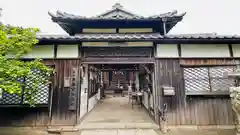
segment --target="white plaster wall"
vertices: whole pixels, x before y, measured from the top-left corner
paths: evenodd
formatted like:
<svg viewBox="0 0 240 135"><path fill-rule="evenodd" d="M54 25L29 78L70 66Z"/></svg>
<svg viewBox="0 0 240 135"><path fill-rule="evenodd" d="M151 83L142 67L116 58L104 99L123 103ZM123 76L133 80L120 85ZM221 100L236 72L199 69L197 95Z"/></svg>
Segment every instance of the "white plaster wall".
<svg viewBox="0 0 240 135"><path fill-rule="evenodd" d="M230 57L229 49L227 44L181 44L181 51L182 57L192 57L190 58L199 57Z"/></svg>
<svg viewBox="0 0 240 135"><path fill-rule="evenodd" d="M132 47L137 46L146 47L153 46L153 42L127 42L127 46Z"/></svg>
<svg viewBox="0 0 240 135"><path fill-rule="evenodd" d="M57 56L55 57L60 58L77 58L78 56L78 45L58 45L57 48Z"/></svg>
<svg viewBox="0 0 240 135"><path fill-rule="evenodd" d="M88 110L87 105L88 99L88 95L89 94L85 93L85 88L89 89L88 88L88 65L84 65L85 69L85 74L82 81L81 88L81 97L80 112L80 120L87 112L87 108Z"/></svg>
<svg viewBox="0 0 240 135"><path fill-rule="evenodd" d="M85 29L87 28L83 29L83 33L116 33L116 29Z"/></svg>
<svg viewBox="0 0 240 135"><path fill-rule="evenodd" d="M137 72L135 72L135 82L137 91L138 91L140 86L139 85L139 73Z"/></svg>
<svg viewBox="0 0 240 135"><path fill-rule="evenodd" d="M156 57L161 57L159 58L164 57L166 57L164 58L168 57L172 58L170 57L179 57L177 44L159 44L157 45L156 54L157 52Z"/></svg>
<svg viewBox="0 0 240 135"><path fill-rule="evenodd" d="M82 46L94 46L92 47L97 46L109 46L108 42L82 42Z"/></svg>
<svg viewBox="0 0 240 135"><path fill-rule="evenodd" d="M98 90L97 96L97 100L100 100L100 87Z"/></svg>
<svg viewBox="0 0 240 135"><path fill-rule="evenodd" d="M24 56L22 57L25 58L54 58L54 45L37 45L33 47L32 51L27 54Z"/></svg>
<svg viewBox="0 0 240 135"><path fill-rule="evenodd" d="M144 92L143 99L143 105L144 105L147 110L148 108L148 94L145 90Z"/></svg>
<svg viewBox="0 0 240 135"><path fill-rule="evenodd" d="M119 31L119 33L139 33L148 32L152 32L152 28L128 28L130 29L124 28L120 28Z"/></svg>
<svg viewBox="0 0 240 135"><path fill-rule="evenodd" d="M99 101L98 98L98 93L96 94L89 99L88 111L91 111L97 103Z"/></svg>
<svg viewBox="0 0 240 135"><path fill-rule="evenodd" d="M234 57L240 57L240 44L232 44L233 56Z"/></svg>
<svg viewBox="0 0 240 135"><path fill-rule="evenodd" d="M151 94L150 97L150 107L153 108L155 107L153 107L154 103L153 94Z"/></svg>

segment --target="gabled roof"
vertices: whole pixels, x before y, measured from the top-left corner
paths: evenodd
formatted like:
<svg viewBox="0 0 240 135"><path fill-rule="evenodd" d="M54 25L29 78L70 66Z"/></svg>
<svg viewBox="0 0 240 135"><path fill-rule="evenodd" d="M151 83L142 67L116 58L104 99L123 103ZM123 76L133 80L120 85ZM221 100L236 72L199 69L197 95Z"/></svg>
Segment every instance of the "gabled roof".
<svg viewBox="0 0 240 135"><path fill-rule="evenodd" d="M123 8L123 6L118 3L117 3L111 7L113 8L97 16L89 17L77 15L71 14L64 12L59 11L59 10L55 13L48 12L50 16L51 16L53 20L58 19L62 19L79 20L88 20L86 19L95 20L99 20L106 19L104 20L121 19L133 20L140 19L151 19L156 20L166 18L172 20L170 19L177 18L181 18L187 13L185 12L178 14L177 10L174 10L174 11L161 14L154 15L146 17L137 15L128 11L127 10Z"/></svg>
<svg viewBox="0 0 240 135"><path fill-rule="evenodd" d="M117 16L122 17L126 16L125 17L133 18L135 17L138 18L142 17L131 12L126 9L124 9L124 7L119 3L115 3L117 4L113 5L111 9L106 11L103 13L102 13L96 17L104 18L105 17L115 17Z"/></svg>

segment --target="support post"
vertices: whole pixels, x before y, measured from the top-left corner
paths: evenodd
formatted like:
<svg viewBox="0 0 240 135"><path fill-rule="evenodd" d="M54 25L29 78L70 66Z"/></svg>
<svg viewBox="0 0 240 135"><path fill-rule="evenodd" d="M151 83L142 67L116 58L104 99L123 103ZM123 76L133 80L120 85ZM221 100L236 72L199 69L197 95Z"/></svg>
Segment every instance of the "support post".
<svg viewBox="0 0 240 135"><path fill-rule="evenodd" d="M160 91L158 84L158 78L159 80L157 72L157 65L158 67L157 61L155 61L154 66L154 75L153 73L154 77L153 94L153 102L154 100L153 105L154 103L153 107L154 111L155 122L159 124L159 117L158 113L159 103L159 99L158 94Z"/></svg>

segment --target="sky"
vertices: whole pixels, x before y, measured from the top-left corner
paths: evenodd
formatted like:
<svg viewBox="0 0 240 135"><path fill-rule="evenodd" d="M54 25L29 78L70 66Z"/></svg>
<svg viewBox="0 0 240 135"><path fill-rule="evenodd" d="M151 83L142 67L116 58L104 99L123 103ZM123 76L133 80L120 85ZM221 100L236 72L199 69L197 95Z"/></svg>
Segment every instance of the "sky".
<svg viewBox="0 0 240 135"><path fill-rule="evenodd" d="M0 6L3 10L1 20L3 20L4 24L18 25L19 26L40 28L41 32L45 34L66 34L55 22L54 24L48 14L48 10L53 12L58 10L78 15L87 16L92 16L97 15L111 8L114 4L118 2L127 10L139 15L146 16L154 15L176 10L180 13L183 12L187 12L182 21L175 26L169 33L170 34L209 33L214 33L226 35L231 35L235 34L240 35L240 0L0 0Z"/></svg>

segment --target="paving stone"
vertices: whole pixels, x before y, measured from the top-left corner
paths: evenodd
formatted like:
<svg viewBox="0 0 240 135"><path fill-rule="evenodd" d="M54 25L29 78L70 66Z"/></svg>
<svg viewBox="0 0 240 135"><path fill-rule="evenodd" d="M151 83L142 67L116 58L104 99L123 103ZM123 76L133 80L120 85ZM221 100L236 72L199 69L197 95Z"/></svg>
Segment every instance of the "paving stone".
<svg viewBox="0 0 240 135"><path fill-rule="evenodd" d="M136 135L136 132L138 131L134 130L118 130L118 135Z"/></svg>
<svg viewBox="0 0 240 135"><path fill-rule="evenodd" d="M158 135L155 131L151 129L152 130L148 130L141 129L137 130L136 135Z"/></svg>
<svg viewBox="0 0 240 135"><path fill-rule="evenodd" d="M81 135L118 135L118 131L116 130L86 130L82 131Z"/></svg>

